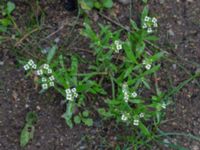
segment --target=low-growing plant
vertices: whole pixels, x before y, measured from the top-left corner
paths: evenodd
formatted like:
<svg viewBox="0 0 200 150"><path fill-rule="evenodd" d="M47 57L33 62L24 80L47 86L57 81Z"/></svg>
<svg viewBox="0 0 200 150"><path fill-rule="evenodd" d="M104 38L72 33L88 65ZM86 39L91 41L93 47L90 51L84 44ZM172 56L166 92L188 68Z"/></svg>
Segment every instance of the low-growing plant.
<svg viewBox="0 0 200 150"><path fill-rule="evenodd" d="M87 11L91 10L95 8L95 9L99 9L100 10L106 8L111 8L113 5L113 1L111 0L78 0L78 2L80 6L80 8Z"/></svg>
<svg viewBox="0 0 200 150"><path fill-rule="evenodd" d="M35 125L38 119L37 114L34 112L28 112L26 116L26 122L24 127L21 132L20 139L20 146L22 147L26 146L31 139L33 139L34 134L35 130L34 123Z"/></svg>

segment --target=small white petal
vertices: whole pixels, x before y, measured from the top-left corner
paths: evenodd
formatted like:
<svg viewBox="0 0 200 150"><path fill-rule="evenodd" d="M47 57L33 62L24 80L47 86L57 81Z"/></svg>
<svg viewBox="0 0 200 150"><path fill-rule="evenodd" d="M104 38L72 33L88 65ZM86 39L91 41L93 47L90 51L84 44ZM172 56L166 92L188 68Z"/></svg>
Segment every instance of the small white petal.
<svg viewBox="0 0 200 150"><path fill-rule="evenodd" d="M37 72L36 72L38 76L42 75L43 73L43 71L41 70L37 70Z"/></svg>
<svg viewBox="0 0 200 150"><path fill-rule="evenodd" d="M151 69L151 65L149 64L148 64L144 67L148 70Z"/></svg>
<svg viewBox="0 0 200 150"><path fill-rule="evenodd" d="M31 67L34 63L34 62L31 58L28 62L28 63Z"/></svg>
<svg viewBox="0 0 200 150"><path fill-rule="evenodd" d="M47 88L48 90L48 85L46 84L42 84L42 89L46 90Z"/></svg>
<svg viewBox="0 0 200 150"><path fill-rule="evenodd" d="M71 90L70 89L66 89L65 91L67 94L71 93Z"/></svg>
<svg viewBox="0 0 200 150"><path fill-rule="evenodd" d="M29 70L30 68L28 64L25 64L27 65L23 65L25 66L23 67L25 71Z"/></svg>
<svg viewBox="0 0 200 150"><path fill-rule="evenodd" d="M49 85L49 86L53 87L54 86L54 82L50 82Z"/></svg>
<svg viewBox="0 0 200 150"><path fill-rule="evenodd" d="M139 116L141 118L145 117L144 116L144 113L140 113Z"/></svg>
<svg viewBox="0 0 200 150"><path fill-rule="evenodd" d="M44 77L40 80L42 80L42 82L46 82L48 80Z"/></svg>
<svg viewBox="0 0 200 150"><path fill-rule="evenodd" d="M33 69L37 69L37 65L35 64L33 64L32 67Z"/></svg>
<svg viewBox="0 0 200 150"><path fill-rule="evenodd" d="M52 69L48 69L47 72L49 74L53 73L52 72Z"/></svg>
<svg viewBox="0 0 200 150"><path fill-rule="evenodd" d="M54 81L55 79L53 75L49 77L50 82L51 81Z"/></svg>
<svg viewBox="0 0 200 150"><path fill-rule="evenodd" d="M49 65L48 64L44 64L43 67L45 69L49 69Z"/></svg>
<svg viewBox="0 0 200 150"><path fill-rule="evenodd" d="M154 31L150 28L148 28L147 31L148 33L152 33Z"/></svg>
<svg viewBox="0 0 200 150"><path fill-rule="evenodd" d="M134 92L131 94L133 98L137 97L137 93L135 92Z"/></svg>

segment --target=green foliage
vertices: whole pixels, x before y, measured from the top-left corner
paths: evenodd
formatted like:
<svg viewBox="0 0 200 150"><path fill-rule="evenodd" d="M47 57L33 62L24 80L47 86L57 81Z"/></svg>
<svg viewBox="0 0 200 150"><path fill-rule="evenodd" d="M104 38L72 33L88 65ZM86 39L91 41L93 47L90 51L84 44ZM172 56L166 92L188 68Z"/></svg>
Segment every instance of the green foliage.
<svg viewBox="0 0 200 150"><path fill-rule="evenodd" d="M28 112L30 113L27 113L26 118L26 122L24 127L21 132L20 139L20 145L21 147L25 147L31 139L33 139L35 129L34 124L36 123L38 119L36 118L38 118L36 113L32 112Z"/></svg>
<svg viewBox="0 0 200 150"><path fill-rule="evenodd" d="M99 9L110 8L113 6L113 1L111 0L79 0L78 2L81 8L82 9L86 11L89 11L95 8L95 9Z"/></svg>
<svg viewBox="0 0 200 150"><path fill-rule="evenodd" d="M90 117L89 119L89 112L90 111L86 110L84 111L81 113L80 113L74 117L74 120L75 124L80 124L82 121L85 125L89 126L92 126L93 125L93 121Z"/></svg>
<svg viewBox="0 0 200 150"><path fill-rule="evenodd" d="M7 30L8 26L12 25L12 17L11 15L15 8L15 4L9 1L8 0L7 5L2 8L1 13L3 17L4 18L0 19L0 32L7 32Z"/></svg>

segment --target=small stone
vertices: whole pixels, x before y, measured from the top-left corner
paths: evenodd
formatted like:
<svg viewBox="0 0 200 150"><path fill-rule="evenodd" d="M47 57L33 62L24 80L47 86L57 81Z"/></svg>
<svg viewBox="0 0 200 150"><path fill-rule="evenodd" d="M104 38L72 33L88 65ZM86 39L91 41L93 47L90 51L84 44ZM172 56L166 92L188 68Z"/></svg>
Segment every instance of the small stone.
<svg viewBox="0 0 200 150"><path fill-rule="evenodd" d="M170 143L168 139L164 139L163 141L166 147L168 147L169 142Z"/></svg>
<svg viewBox="0 0 200 150"><path fill-rule="evenodd" d="M160 4L164 4L165 0L160 0Z"/></svg>
<svg viewBox="0 0 200 150"><path fill-rule="evenodd" d="M41 110L40 106L36 106L37 111L38 110Z"/></svg>
<svg viewBox="0 0 200 150"><path fill-rule="evenodd" d="M170 29L167 31L170 36L175 36L175 34L172 29Z"/></svg>
<svg viewBox="0 0 200 150"><path fill-rule="evenodd" d="M0 66L3 66L4 64L4 62L2 61L0 61Z"/></svg>
<svg viewBox="0 0 200 150"><path fill-rule="evenodd" d="M192 146L192 150L200 150L198 146L197 145L193 145L195 146Z"/></svg>
<svg viewBox="0 0 200 150"><path fill-rule="evenodd" d="M130 2L131 4L131 0L118 0L119 2L125 5L129 4Z"/></svg>
<svg viewBox="0 0 200 150"><path fill-rule="evenodd" d="M177 65L175 64L172 65L173 70L176 70L177 69Z"/></svg>
<svg viewBox="0 0 200 150"><path fill-rule="evenodd" d="M195 74L200 74L200 68L197 68L195 72Z"/></svg>
<svg viewBox="0 0 200 150"><path fill-rule="evenodd" d="M25 108L29 108L29 105L27 104L26 103Z"/></svg>

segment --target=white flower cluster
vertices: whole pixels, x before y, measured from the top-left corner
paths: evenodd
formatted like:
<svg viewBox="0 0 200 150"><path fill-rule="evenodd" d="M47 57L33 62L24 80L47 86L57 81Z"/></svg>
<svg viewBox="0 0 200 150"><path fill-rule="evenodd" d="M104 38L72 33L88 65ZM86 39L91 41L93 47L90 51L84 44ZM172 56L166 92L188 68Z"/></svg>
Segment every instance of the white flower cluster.
<svg viewBox="0 0 200 150"><path fill-rule="evenodd" d="M76 99L78 96L78 94L76 88L72 88L71 90L70 88L65 90L66 94L66 99L70 101L73 101L75 97Z"/></svg>
<svg viewBox="0 0 200 150"><path fill-rule="evenodd" d="M55 85L54 82L55 78L52 74L52 70L48 64L43 64L42 67L39 67L41 68L37 70L36 73L38 76L41 76L42 88L44 90L48 89L49 87L53 87ZM49 77L46 77L47 76Z"/></svg>
<svg viewBox="0 0 200 150"><path fill-rule="evenodd" d="M124 101L127 103L129 99L129 95L127 82L126 84L125 82L122 86L122 91L124 95Z"/></svg>
<svg viewBox="0 0 200 150"><path fill-rule="evenodd" d="M144 118L144 113L140 113L139 116L139 117L138 119L138 117L133 120L133 125L138 126L139 125L139 118L143 118ZM127 121L130 117L130 114L128 113L123 113L121 117L122 122L123 121Z"/></svg>
<svg viewBox="0 0 200 150"><path fill-rule="evenodd" d="M154 28L158 27L157 20L154 16L153 18L147 16L144 18L144 23L142 27L143 29L147 29L148 34L149 33L152 33L153 32L152 27L156 27Z"/></svg>
<svg viewBox="0 0 200 150"><path fill-rule="evenodd" d="M127 104L128 102L130 97L129 94L128 87L127 83L124 83L122 86L122 91L124 95L124 100ZM136 98L138 96L136 92L135 91L131 93L131 96L132 98Z"/></svg>
<svg viewBox="0 0 200 150"><path fill-rule="evenodd" d="M164 109L166 109L166 104L164 103L160 105L162 106L161 107Z"/></svg>
<svg viewBox="0 0 200 150"><path fill-rule="evenodd" d="M115 52L118 53L120 53L118 52L122 49L122 45L120 41L117 40L113 43L115 43Z"/></svg>
<svg viewBox="0 0 200 150"><path fill-rule="evenodd" d="M52 70L48 64L43 64L42 68L38 70L36 71L38 72L36 72L38 76L40 76L44 74L52 74Z"/></svg>
<svg viewBox="0 0 200 150"><path fill-rule="evenodd" d="M30 59L27 64L23 66L24 70L26 71L30 69L37 69L37 66L32 59Z"/></svg>
<svg viewBox="0 0 200 150"><path fill-rule="evenodd" d="M152 69L151 68L151 63L148 62L144 60L143 63L144 66L145 64L145 68L148 70Z"/></svg>

